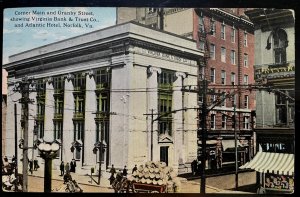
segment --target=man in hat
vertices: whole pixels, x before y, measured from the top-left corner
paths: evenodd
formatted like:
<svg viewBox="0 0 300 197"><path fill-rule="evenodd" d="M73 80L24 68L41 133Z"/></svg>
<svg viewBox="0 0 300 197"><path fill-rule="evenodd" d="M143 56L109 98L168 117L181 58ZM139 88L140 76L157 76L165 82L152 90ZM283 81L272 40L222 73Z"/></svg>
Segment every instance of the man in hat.
<svg viewBox="0 0 300 197"><path fill-rule="evenodd" d="M123 171L123 176L126 177L127 177L128 172L127 171L126 165L125 164Z"/></svg>
<svg viewBox="0 0 300 197"><path fill-rule="evenodd" d="M70 164L70 172L74 172L75 174L76 168L76 163L75 159L72 159L71 163Z"/></svg>
<svg viewBox="0 0 300 197"><path fill-rule="evenodd" d="M132 170L132 175L136 170L137 172L137 165L135 165L135 166Z"/></svg>

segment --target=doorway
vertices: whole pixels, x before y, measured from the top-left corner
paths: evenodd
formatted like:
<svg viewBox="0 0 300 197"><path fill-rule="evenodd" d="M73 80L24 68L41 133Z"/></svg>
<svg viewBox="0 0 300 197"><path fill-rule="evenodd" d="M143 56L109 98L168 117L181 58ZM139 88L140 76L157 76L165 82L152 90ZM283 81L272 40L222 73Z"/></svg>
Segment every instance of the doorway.
<svg viewBox="0 0 300 197"><path fill-rule="evenodd" d="M168 148L170 147L166 146L162 146L161 148L160 146L160 160L161 162L165 162L168 167Z"/></svg>

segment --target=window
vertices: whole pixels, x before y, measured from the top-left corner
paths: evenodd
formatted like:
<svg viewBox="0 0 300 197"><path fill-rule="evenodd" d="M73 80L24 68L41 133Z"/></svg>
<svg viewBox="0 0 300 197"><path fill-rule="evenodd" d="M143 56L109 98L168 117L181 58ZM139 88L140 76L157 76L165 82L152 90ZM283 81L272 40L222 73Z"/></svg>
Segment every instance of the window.
<svg viewBox="0 0 300 197"><path fill-rule="evenodd" d="M275 92L276 111L276 124L287 124L294 123L295 105L294 101L293 101L284 95L285 94L293 98L295 98L295 92L293 91L284 91L284 94L276 93Z"/></svg>
<svg viewBox="0 0 300 197"><path fill-rule="evenodd" d="M61 137L62 134L63 128L63 122L61 121L54 121L54 139L61 139L62 135Z"/></svg>
<svg viewBox="0 0 300 197"><path fill-rule="evenodd" d="M54 111L55 115L62 115L63 113L63 98L59 97L55 97L54 100Z"/></svg>
<svg viewBox="0 0 300 197"><path fill-rule="evenodd" d="M247 36L247 32L245 30L244 35L244 46L247 47L248 45Z"/></svg>
<svg viewBox="0 0 300 197"><path fill-rule="evenodd" d="M169 91L169 89L165 89L161 88L158 93L158 113L160 114L164 114L168 112L172 111L172 103L173 95L172 91ZM158 124L159 134L167 134L171 136L172 136L172 114L169 114L159 119ZM163 70L161 74L158 77L158 86L160 87L164 87L169 86L167 87L172 87L173 84L174 72L170 71Z"/></svg>
<svg viewBox="0 0 300 197"><path fill-rule="evenodd" d="M222 117L222 129L226 129L226 118L227 120L226 115L223 114Z"/></svg>
<svg viewBox="0 0 300 197"><path fill-rule="evenodd" d="M37 121L38 136L38 138L43 138L44 136L44 121Z"/></svg>
<svg viewBox="0 0 300 197"><path fill-rule="evenodd" d="M221 47L221 60L222 62L226 62L226 48L225 47Z"/></svg>
<svg viewBox="0 0 300 197"><path fill-rule="evenodd" d="M226 85L226 73L223 69L221 72L221 81L222 85Z"/></svg>
<svg viewBox="0 0 300 197"><path fill-rule="evenodd" d="M235 85L235 73L232 72L231 75L231 85Z"/></svg>
<svg viewBox="0 0 300 197"><path fill-rule="evenodd" d="M96 124L96 135L95 142L101 142L103 141L108 142L109 125L109 121L103 120L99 121L97 121Z"/></svg>
<svg viewBox="0 0 300 197"><path fill-rule="evenodd" d="M231 64L235 65L236 64L235 61L235 51L233 50L231 50L231 55L230 53L231 60Z"/></svg>
<svg viewBox="0 0 300 197"><path fill-rule="evenodd" d="M215 68L211 68L211 79L210 77L211 83L215 83Z"/></svg>
<svg viewBox="0 0 300 197"><path fill-rule="evenodd" d="M286 61L286 48L288 45L287 35L285 31L281 29L278 29L274 35L274 49L275 63L285 63Z"/></svg>
<svg viewBox="0 0 300 197"><path fill-rule="evenodd" d="M205 42L204 41L200 41L199 44L199 49L202 51L206 50L205 49Z"/></svg>
<svg viewBox="0 0 300 197"><path fill-rule="evenodd" d="M97 112L109 112L109 100L108 93L106 92L104 93L100 93L98 94L96 99L97 101Z"/></svg>
<svg viewBox="0 0 300 197"><path fill-rule="evenodd" d="M248 54L244 54L244 67L248 67Z"/></svg>
<svg viewBox="0 0 300 197"><path fill-rule="evenodd" d="M199 16L199 30L200 32L204 32L204 20L203 16Z"/></svg>
<svg viewBox="0 0 300 197"><path fill-rule="evenodd" d="M230 38L232 43L235 43L235 29L233 26L231 29Z"/></svg>
<svg viewBox="0 0 300 197"><path fill-rule="evenodd" d="M74 100L75 108L75 113L84 113L85 109L84 97L77 95L76 95Z"/></svg>
<svg viewBox="0 0 300 197"><path fill-rule="evenodd" d="M216 24L214 20L215 19L211 19L211 26L212 32L212 36L215 36L216 34Z"/></svg>
<svg viewBox="0 0 300 197"><path fill-rule="evenodd" d="M226 98L225 100L226 96L226 94L227 93L223 92L221 98L222 101L221 106L225 107L226 105Z"/></svg>
<svg viewBox="0 0 300 197"><path fill-rule="evenodd" d="M85 90L85 86L86 78L84 74L80 73L76 73L75 75L74 73L74 90L79 91Z"/></svg>
<svg viewBox="0 0 300 197"><path fill-rule="evenodd" d="M215 129L215 114L211 114L211 129Z"/></svg>
<svg viewBox="0 0 300 197"><path fill-rule="evenodd" d="M222 24L221 27L221 39L225 40L225 24Z"/></svg>
<svg viewBox="0 0 300 197"><path fill-rule="evenodd" d="M84 122L82 121L75 121L73 122L74 130L74 141L78 140L82 140L84 129Z"/></svg>
<svg viewBox="0 0 300 197"><path fill-rule="evenodd" d="M232 107L234 107L236 104L236 95L233 95L231 99L232 103Z"/></svg>
<svg viewBox="0 0 300 197"><path fill-rule="evenodd" d="M250 129L249 124L249 116L244 116L243 119L243 125L244 129Z"/></svg>
<svg viewBox="0 0 300 197"><path fill-rule="evenodd" d="M244 75L244 85L248 85L248 75Z"/></svg>
<svg viewBox="0 0 300 197"><path fill-rule="evenodd" d="M96 70L95 73L95 78L96 86L98 90L101 89L105 89L109 88L110 84L110 73L111 75L110 68L108 71L105 67L105 69Z"/></svg>
<svg viewBox="0 0 300 197"><path fill-rule="evenodd" d="M210 58L214 60L215 58L215 45L214 44L210 44Z"/></svg>
<svg viewBox="0 0 300 197"><path fill-rule="evenodd" d="M53 77L53 86L55 90L55 93L62 93L62 92L64 89L64 79L60 76L58 77Z"/></svg>
<svg viewBox="0 0 300 197"><path fill-rule="evenodd" d="M249 107L249 96L248 95L244 95L244 105L245 109L248 109Z"/></svg>

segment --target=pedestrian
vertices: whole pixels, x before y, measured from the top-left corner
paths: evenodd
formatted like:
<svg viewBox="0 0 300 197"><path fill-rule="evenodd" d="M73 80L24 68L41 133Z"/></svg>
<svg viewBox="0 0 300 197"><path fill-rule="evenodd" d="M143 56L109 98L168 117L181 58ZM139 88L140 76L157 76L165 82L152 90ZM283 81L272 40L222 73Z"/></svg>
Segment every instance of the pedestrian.
<svg viewBox="0 0 300 197"><path fill-rule="evenodd" d="M110 170L111 175L109 179L110 181L110 185L112 185L112 184L115 179L114 175L116 172L116 168L115 170L113 163L112 166Z"/></svg>
<svg viewBox="0 0 300 197"><path fill-rule="evenodd" d="M70 172L74 172L75 174L76 168L76 163L75 159L72 159L71 163L70 164Z"/></svg>
<svg viewBox="0 0 300 197"><path fill-rule="evenodd" d="M31 160L29 160L29 170L32 174L33 172L33 161Z"/></svg>
<svg viewBox="0 0 300 197"><path fill-rule="evenodd" d="M65 165L64 167L64 161L61 161L60 168L61 176L65 175L64 174L64 169Z"/></svg>
<svg viewBox="0 0 300 197"><path fill-rule="evenodd" d="M67 162L65 168L65 170L66 174L70 174L70 167L69 162Z"/></svg>
<svg viewBox="0 0 300 197"><path fill-rule="evenodd" d="M39 167L38 161L35 157L34 162L34 169L36 172Z"/></svg>
<svg viewBox="0 0 300 197"><path fill-rule="evenodd" d="M191 164L192 175L195 175L197 171L197 162L198 161L194 160L193 161Z"/></svg>
<svg viewBox="0 0 300 197"><path fill-rule="evenodd" d="M124 177L127 177L128 172L127 171L126 165L125 164L123 171L123 173L122 173Z"/></svg>
<svg viewBox="0 0 300 197"><path fill-rule="evenodd" d="M137 165L135 165L135 166L132 170L132 175L136 170L137 172Z"/></svg>

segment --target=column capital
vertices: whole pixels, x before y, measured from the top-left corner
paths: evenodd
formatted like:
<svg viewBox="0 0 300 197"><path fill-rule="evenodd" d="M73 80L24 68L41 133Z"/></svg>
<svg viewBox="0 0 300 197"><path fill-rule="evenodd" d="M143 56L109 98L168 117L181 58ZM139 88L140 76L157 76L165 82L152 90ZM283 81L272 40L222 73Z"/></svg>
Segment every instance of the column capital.
<svg viewBox="0 0 300 197"><path fill-rule="evenodd" d="M46 82L49 84L53 83L53 77L49 77L45 79L45 83Z"/></svg>
<svg viewBox="0 0 300 197"><path fill-rule="evenodd" d="M65 76L63 77L69 81L73 79L74 79L74 75L69 73L67 75L63 75Z"/></svg>
<svg viewBox="0 0 300 197"><path fill-rule="evenodd" d="M175 75L175 77L179 78L180 77L184 78L183 79L187 77L187 74L183 72L176 72Z"/></svg>
<svg viewBox="0 0 300 197"><path fill-rule="evenodd" d="M149 65L147 71L149 75L151 75L155 72L158 72L156 73L161 74L161 69L157 67L152 67L154 66Z"/></svg>

